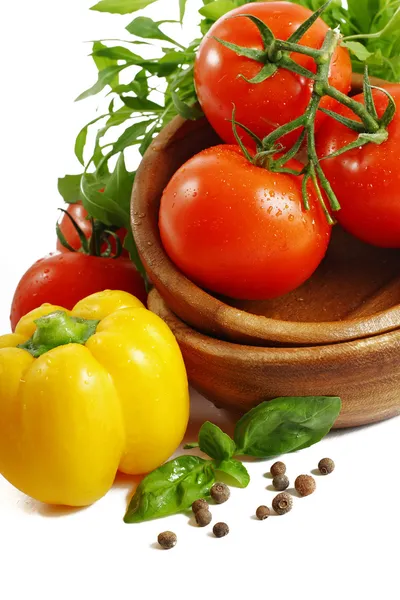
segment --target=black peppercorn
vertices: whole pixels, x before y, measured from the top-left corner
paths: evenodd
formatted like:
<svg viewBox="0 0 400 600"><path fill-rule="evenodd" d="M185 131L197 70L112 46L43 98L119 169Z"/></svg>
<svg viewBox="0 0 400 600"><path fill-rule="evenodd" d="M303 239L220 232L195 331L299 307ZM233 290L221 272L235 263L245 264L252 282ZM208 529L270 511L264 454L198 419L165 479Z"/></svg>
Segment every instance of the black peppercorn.
<svg viewBox="0 0 400 600"><path fill-rule="evenodd" d="M316 483L313 477L309 475L301 475L296 478L295 483L295 488L300 495L304 497L310 495L315 491L316 487Z"/></svg>
<svg viewBox="0 0 400 600"><path fill-rule="evenodd" d="M225 502L229 499L230 495L230 491L227 485L223 483L215 483L211 488L210 492L211 496L213 499L217 504L221 504Z"/></svg>
<svg viewBox="0 0 400 600"><path fill-rule="evenodd" d="M271 475L274 477L278 475L284 475L286 472L286 466L283 462L279 461L277 462L276 462L271 466L270 471Z"/></svg>
<svg viewBox="0 0 400 600"><path fill-rule="evenodd" d="M270 509L266 506L262 505L258 507L256 511L256 515L259 520L264 520L270 516Z"/></svg>
<svg viewBox="0 0 400 600"><path fill-rule="evenodd" d="M272 506L275 512L279 515L285 514L291 510L293 505L293 501L291 496L287 492L282 492L273 499Z"/></svg>
<svg viewBox="0 0 400 600"><path fill-rule="evenodd" d="M226 536L229 532L229 528L227 524L223 522L219 522L214 525L213 530L215 537L220 538Z"/></svg>
<svg viewBox="0 0 400 600"><path fill-rule="evenodd" d="M176 544L177 542L177 538L176 534L170 531L166 531L161 533L158 535L158 542L161 547L165 549L169 549L173 548Z"/></svg>
<svg viewBox="0 0 400 600"><path fill-rule="evenodd" d="M194 501L192 505L192 511L195 513L202 509L206 509L207 510L209 509L209 505L206 500L202 499L197 499L199 500Z"/></svg>
<svg viewBox="0 0 400 600"><path fill-rule="evenodd" d="M333 460L329 458L324 458L320 460L318 464L318 468L321 474L324 475L331 474L335 467L335 464Z"/></svg>
<svg viewBox="0 0 400 600"><path fill-rule="evenodd" d="M279 491L282 491L288 488L289 484L289 480L287 476L285 475L278 475L273 478L272 484L275 489Z"/></svg>
<svg viewBox="0 0 400 600"><path fill-rule="evenodd" d="M207 509L202 508L195 513L195 517L197 524L201 527L207 526L210 522L211 522L212 518L211 512Z"/></svg>

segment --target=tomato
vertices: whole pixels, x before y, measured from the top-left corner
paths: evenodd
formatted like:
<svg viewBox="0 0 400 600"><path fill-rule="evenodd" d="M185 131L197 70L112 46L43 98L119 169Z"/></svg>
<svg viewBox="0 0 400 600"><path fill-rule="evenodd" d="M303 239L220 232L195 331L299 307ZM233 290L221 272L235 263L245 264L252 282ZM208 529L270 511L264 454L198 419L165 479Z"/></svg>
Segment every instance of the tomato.
<svg viewBox="0 0 400 600"><path fill-rule="evenodd" d="M400 151L400 85L388 85L384 87L392 94L397 106L397 113L388 128L389 139L380 145L371 144L351 150L337 157L320 161L321 165L331 184L341 206L341 210L335 212L334 216L345 229L360 239L375 246L400 248L400 171L398 163ZM317 137L317 151L320 157L324 157L357 139L357 134L329 117ZM373 95L378 113L381 117L388 103L385 93L373 89ZM342 107L339 113L356 120L360 120L348 109ZM363 104L363 94L353 97Z"/></svg>
<svg viewBox="0 0 400 600"><path fill-rule="evenodd" d="M63 306L69 310L80 300L94 293L107 289L125 291L137 296L142 302L146 303L146 294L143 280L132 262L128 259L123 258L117 259L104 258L69 252L70 253L57 253L41 259L32 265L23 276L16 289L11 308L11 323L13 331L21 317L44 303L49 303Z"/></svg>
<svg viewBox="0 0 400 600"><path fill-rule="evenodd" d="M311 276L324 256L329 242L331 230L310 186L309 190L311 209L306 212L303 207L301 188L302 178L293 175L272 173L247 161L237 146L224 146L220 145L203 151L192 158L177 171L165 189L162 197L159 218L160 235L166 251L171 259L190 280L213 292L239 299L267 299L282 295L296 288ZM293 160L290 167L301 169L301 164Z"/></svg>
<svg viewBox="0 0 400 600"><path fill-rule="evenodd" d="M302 115L310 100L312 89L312 80L280 68L271 78L257 84L250 84L238 76L243 75L248 79L253 78L260 70L262 66L259 62L245 57L240 57L217 41L215 37L249 48L263 49L261 36L255 24L246 18L231 18L241 14L250 14L258 17L268 25L277 38L285 40L312 14L310 10L298 5L287 2L262 2L249 4L233 10L217 21L201 43L195 65L195 83L198 97L205 115L222 140L228 143L235 143L231 122L233 103L236 107L236 120L245 125L262 138L278 127ZM329 81L335 87L346 94L350 89L352 67L347 49L339 47L333 56ZM319 18L300 40L303 45L320 49L329 27ZM317 67L311 57L297 54L292 56L298 63L315 73ZM299 135L299 130L282 139L284 145L292 145ZM333 108L337 103L326 96L321 103L321 107ZM253 144L248 135L238 129L243 140L248 146ZM327 116L319 111L316 122L316 129Z"/></svg>
<svg viewBox="0 0 400 600"><path fill-rule="evenodd" d="M73 218L88 240L92 236L92 224L87 218L88 214L81 201L76 203L69 204L67 210L68 214ZM76 250L77 250L82 246L77 232L68 216L64 214L60 222L60 229L69 244ZM126 234L126 229L121 228L116 232L122 243L124 241ZM59 239L57 242L57 250L61 252L68 252L69 250L63 246ZM115 253L116 249L116 245L114 240L110 238L112 253ZM101 252L105 252L107 249L107 244L103 243L101 247ZM121 256L129 257L129 253L124 249Z"/></svg>

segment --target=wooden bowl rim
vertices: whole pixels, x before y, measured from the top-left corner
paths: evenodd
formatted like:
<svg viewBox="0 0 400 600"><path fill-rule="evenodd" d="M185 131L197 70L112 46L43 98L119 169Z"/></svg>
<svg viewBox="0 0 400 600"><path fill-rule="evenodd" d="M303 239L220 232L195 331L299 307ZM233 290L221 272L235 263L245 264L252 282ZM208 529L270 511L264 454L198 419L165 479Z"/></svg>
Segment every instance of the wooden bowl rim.
<svg viewBox="0 0 400 600"><path fill-rule="evenodd" d="M365 354L378 356L386 352L391 343L399 345L400 339L400 329L367 338L347 341L333 345L317 345L294 347L263 347L240 344L214 338L192 328L177 317L169 308L155 288L149 293L149 306L158 306L168 319L168 323L172 323L172 330L179 340L179 332L184 332L186 343L201 345L201 351L212 356L236 358L251 364L268 362L269 364L273 363L284 364L292 363L294 355L297 362L302 362L304 366L317 363L333 363L337 366L349 360L349 354L357 353L357 358Z"/></svg>
<svg viewBox="0 0 400 600"><path fill-rule="evenodd" d="M226 332L226 337L234 339L233 333L238 336L238 340L249 339L255 344L266 342L290 345L316 345L333 344L375 336L400 328L400 304L369 316L342 321L328 321L312 322L280 320L247 312L231 306L216 298L189 280L170 260L162 245L157 226L153 228L150 219L146 192L148 179L156 169L161 154L172 142L184 143L179 135L181 128L190 123L178 115L167 125L161 131L146 151L137 172L132 192L131 207L131 224L140 257L150 278L154 277L157 288L157 279L172 296L195 312L200 313L208 331ZM162 190L160 190L156 208L158 213ZM359 84L359 79L357 75L354 79L354 90ZM197 121L197 125L208 123L204 118ZM138 221L137 214L143 217Z"/></svg>

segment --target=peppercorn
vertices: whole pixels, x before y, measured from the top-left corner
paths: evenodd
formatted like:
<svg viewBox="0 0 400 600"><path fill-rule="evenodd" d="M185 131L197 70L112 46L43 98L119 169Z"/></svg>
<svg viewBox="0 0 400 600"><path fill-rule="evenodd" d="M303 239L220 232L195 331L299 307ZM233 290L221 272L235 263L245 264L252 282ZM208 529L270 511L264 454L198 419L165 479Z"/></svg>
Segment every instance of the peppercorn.
<svg viewBox="0 0 400 600"><path fill-rule="evenodd" d="M206 509L207 510L209 509L209 505L206 500L202 499L197 499L199 500L194 501L192 505L192 511L195 513L202 509Z"/></svg>
<svg viewBox="0 0 400 600"><path fill-rule="evenodd" d="M273 478L272 484L275 489L279 491L282 491L288 488L289 484L289 480L287 476L285 475L278 475Z"/></svg>
<svg viewBox="0 0 400 600"><path fill-rule="evenodd" d="M228 535L229 531L229 528L227 524L223 522L219 522L214 525L213 530L215 537L220 538L224 537L224 536Z"/></svg>
<svg viewBox="0 0 400 600"><path fill-rule="evenodd" d="M259 520L264 520L270 516L270 510L267 506L263 505L262 505L258 507L256 511L256 515Z"/></svg>
<svg viewBox="0 0 400 600"><path fill-rule="evenodd" d="M304 497L310 495L315 491L316 487L316 483L313 477L309 475L299 475L295 481L295 488L300 495Z"/></svg>
<svg viewBox="0 0 400 600"><path fill-rule="evenodd" d="M210 492L211 496L213 499L217 504L221 504L225 502L229 499L230 495L230 491L227 485L223 483L215 483L211 488Z"/></svg>
<svg viewBox="0 0 400 600"><path fill-rule="evenodd" d="M211 522L212 518L211 512L207 509L202 508L195 513L195 517L197 524L201 527L207 526L210 522Z"/></svg>
<svg viewBox="0 0 400 600"><path fill-rule="evenodd" d="M286 472L286 466L283 462L279 461L277 462L276 462L271 466L270 471L271 475L274 477L278 475L284 475Z"/></svg>
<svg viewBox="0 0 400 600"><path fill-rule="evenodd" d="M279 515L285 514L291 510L293 505L293 501L291 496L287 492L282 492L273 499L272 506L275 512Z"/></svg>
<svg viewBox="0 0 400 600"><path fill-rule="evenodd" d="M324 458L320 460L318 464L318 468L321 474L324 475L331 474L335 467L335 464L333 460L329 458Z"/></svg>
<svg viewBox="0 0 400 600"><path fill-rule="evenodd" d="M176 534L170 531L166 531L161 533L158 535L158 542L160 546L164 549L169 549L173 548L176 544L177 542L177 538Z"/></svg>

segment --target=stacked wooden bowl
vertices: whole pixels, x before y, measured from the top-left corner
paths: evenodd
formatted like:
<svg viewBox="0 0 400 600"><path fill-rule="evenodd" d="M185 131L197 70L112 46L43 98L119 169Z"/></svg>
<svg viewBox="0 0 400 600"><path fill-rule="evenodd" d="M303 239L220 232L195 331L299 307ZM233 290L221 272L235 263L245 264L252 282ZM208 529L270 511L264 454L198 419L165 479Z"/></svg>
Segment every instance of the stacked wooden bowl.
<svg viewBox="0 0 400 600"><path fill-rule="evenodd" d="M205 119L190 122L177 117L162 131L149 148L138 171L132 197L132 227L140 255L154 288L149 295L149 308L162 317L172 329L181 347L191 384L206 397L219 406L245 411L264 400L281 396L339 395L344 406L335 426L346 427L374 422L400 414L400 251L377 248L361 243L336 226L326 258L309 281L293 292L275 300L265 301L236 301L211 295L187 279L168 258L161 244L158 228L158 213L162 192L175 171L195 153L221 142Z"/></svg>

